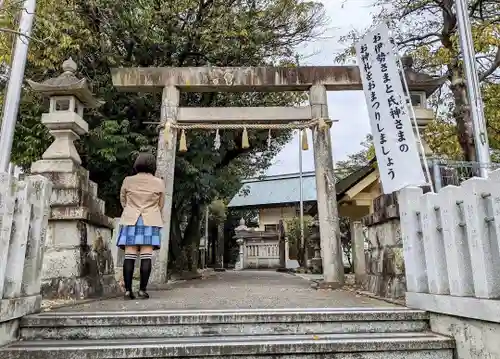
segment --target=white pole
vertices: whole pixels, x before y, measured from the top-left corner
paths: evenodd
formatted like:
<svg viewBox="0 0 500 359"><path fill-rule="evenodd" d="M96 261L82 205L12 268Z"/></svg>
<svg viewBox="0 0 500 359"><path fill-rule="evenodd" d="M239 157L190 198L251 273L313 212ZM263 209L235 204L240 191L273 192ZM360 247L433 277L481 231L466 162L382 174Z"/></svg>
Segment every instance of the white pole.
<svg viewBox="0 0 500 359"><path fill-rule="evenodd" d="M4 172L8 170L9 162L10 164L12 146L22 87L30 37L35 13L36 0L26 0L22 11L19 29L19 33L16 37L16 42L13 57L11 63L10 77L4 102L4 107L0 137L0 171Z"/></svg>
<svg viewBox="0 0 500 359"><path fill-rule="evenodd" d="M456 0L457 24L458 22L460 43L463 55L464 69L466 81L467 91L470 107L471 116L473 124L474 136L477 159L480 165L480 177L488 178L488 170L484 166L490 163L490 158L486 124L484 117L484 109L479 82L479 78L476 66L475 53L472 36L470 19L468 13L466 0Z"/></svg>
<svg viewBox="0 0 500 359"><path fill-rule="evenodd" d="M418 143L420 152L422 156L422 160L428 183L431 188L432 192L436 192L430 173L426 154L423 145L421 136L416 117L415 111L413 105L411 101L411 96L409 88L407 81L405 71L401 59L396 52L396 57L398 61L402 77L405 91L406 95L405 103L410 112Z"/></svg>
<svg viewBox="0 0 500 359"><path fill-rule="evenodd" d="M304 217L303 194L303 176L302 145L301 147L302 141L302 135L308 135L300 130L299 131L298 141L299 159L299 192L300 214L300 230L301 246L304 251L304 259L308 260L305 251L306 250L304 234ZM304 264L307 266L307 263Z"/></svg>

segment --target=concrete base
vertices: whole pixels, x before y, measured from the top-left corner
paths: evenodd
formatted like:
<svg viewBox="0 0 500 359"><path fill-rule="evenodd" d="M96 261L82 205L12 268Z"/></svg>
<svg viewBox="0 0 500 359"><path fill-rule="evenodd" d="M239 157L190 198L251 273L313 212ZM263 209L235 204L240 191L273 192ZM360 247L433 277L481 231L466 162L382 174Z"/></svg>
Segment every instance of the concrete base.
<svg viewBox="0 0 500 359"><path fill-rule="evenodd" d="M355 272L355 284L364 287L366 285L367 279L367 274L356 274Z"/></svg>
<svg viewBox="0 0 500 359"><path fill-rule="evenodd" d="M41 292L44 299L51 299L68 298L77 299L101 297L108 297L118 293L121 291L119 284L116 280L114 274L107 274L109 275L65 278L64 277L43 279L42 283Z"/></svg>
<svg viewBox="0 0 500 359"><path fill-rule="evenodd" d="M455 359L500 359L500 346L497 341L500 336L500 300L481 299L466 297L456 297L448 295L437 295L422 293L414 293L408 292L406 297L408 306L430 311L430 325L432 331L452 337L456 342L456 354Z"/></svg>
<svg viewBox="0 0 500 359"><path fill-rule="evenodd" d="M406 287L406 280L404 274L392 274L390 275L382 273L377 274L368 274L364 276L364 280L361 282L364 289L365 290L374 294L377 296L387 298L396 299L405 297ZM358 277L356 277L356 281L358 284Z"/></svg>
<svg viewBox="0 0 500 359"><path fill-rule="evenodd" d="M406 297L406 303L408 307L414 308L431 312L446 314L453 316L468 318L492 322L500 323L500 300L490 299L483 299L467 297L456 297L448 295L436 295L424 293L419 293L407 292Z"/></svg>
<svg viewBox="0 0 500 359"><path fill-rule="evenodd" d="M121 291L115 277L113 258L111 249L114 245L109 228L95 225L83 220L58 220L50 219L47 233L47 244L42 269L42 284L41 293L45 299L55 299L64 298L79 299L106 296Z"/></svg>
<svg viewBox="0 0 500 359"><path fill-rule="evenodd" d="M22 297L10 299L4 299L0 300L0 322L3 322L15 319L37 312L41 306L41 302L42 298L39 294L35 296Z"/></svg>
<svg viewBox="0 0 500 359"><path fill-rule="evenodd" d="M456 345L456 354L454 359L496 359L500 358L500 347L499 343L500 333L500 324L457 317L437 314L431 314L431 318L430 323L432 331L452 337L455 341Z"/></svg>
<svg viewBox="0 0 500 359"><path fill-rule="evenodd" d="M0 322L0 347L1 347L9 343L16 341L18 338L18 336L20 320L16 319L15 320L11 320L4 322Z"/></svg>
<svg viewBox="0 0 500 359"><path fill-rule="evenodd" d="M0 300L0 346L1 346L18 339L19 325L19 318L36 312L40 309L42 299L40 295L32 296Z"/></svg>
<svg viewBox="0 0 500 359"><path fill-rule="evenodd" d="M339 289L343 287L343 284L336 282L338 283L332 282L326 282L322 281L320 282L314 283L312 286L316 289L328 289L332 290Z"/></svg>
<svg viewBox="0 0 500 359"><path fill-rule="evenodd" d="M300 268L300 266L297 260L292 259L291 261L290 259L286 261L286 267L289 269L295 269Z"/></svg>

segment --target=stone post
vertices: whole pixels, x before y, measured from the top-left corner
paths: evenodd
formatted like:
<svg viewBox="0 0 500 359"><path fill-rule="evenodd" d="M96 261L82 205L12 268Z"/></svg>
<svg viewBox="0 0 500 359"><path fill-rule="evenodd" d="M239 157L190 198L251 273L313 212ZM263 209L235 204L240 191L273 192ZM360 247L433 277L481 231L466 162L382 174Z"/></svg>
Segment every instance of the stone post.
<svg viewBox="0 0 500 359"><path fill-rule="evenodd" d="M317 197L318 216L319 222L322 260L324 280L324 285L328 287L337 288L343 286L344 282L344 271L340 238L339 224L333 165L332 151L329 127L320 125L313 132L313 141ZM327 92L325 86L321 85L313 85L310 90L310 101L313 118L328 119L327 98Z"/></svg>
<svg viewBox="0 0 500 359"><path fill-rule="evenodd" d="M366 278L366 268L365 245L365 240L362 222L360 221L351 221L351 231L352 253L353 262L355 277L356 284L363 284Z"/></svg>
<svg viewBox="0 0 500 359"><path fill-rule="evenodd" d="M239 246L239 258L237 263L235 267L236 270L242 270L245 268L244 257L244 244L245 242L243 238L239 238L237 239L237 243Z"/></svg>
<svg viewBox="0 0 500 359"><path fill-rule="evenodd" d="M157 151L157 171L156 175L164 180L165 184L165 205L162 213L164 225L161 232L161 248L155 255L151 278L151 283L158 284L166 283L168 279L167 274L169 247L173 194L175 164L175 160L177 144L177 130L171 128L167 133L168 138L165 138L165 125L177 122L180 94L179 88L173 86L167 86L163 88L162 98L160 128Z"/></svg>
<svg viewBox="0 0 500 359"><path fill-rule="evenodd" d="M244 218L240 218L239 226L235 228L235 235L236 236L232 237L237 239L237 243L239 246L239 259L236 265L236 270L241 270L245 268L245 260L246 256L245 249L245 233L247 233L249 229L246 225Z"/></svg>

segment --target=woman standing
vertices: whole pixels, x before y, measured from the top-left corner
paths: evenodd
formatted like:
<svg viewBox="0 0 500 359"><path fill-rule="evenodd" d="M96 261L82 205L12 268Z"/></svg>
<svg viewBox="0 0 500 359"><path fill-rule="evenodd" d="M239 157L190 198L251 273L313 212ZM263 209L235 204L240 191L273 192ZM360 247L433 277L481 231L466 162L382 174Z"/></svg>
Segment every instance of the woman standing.
<svg viewBox="0 0 500 359"><path fill-rule="evenodd" d="M140 153L135 162L133 169L134 175L125 178L120 191L120 200L123 210L120 222L121 226L117 246L125 250L125 257L123 265L123 275L125 287L125 299L135 299L132 289L133 276L136 259L140 256L140 284L138 297L146 300L149 296L146 290L152 267L152 251L160 248L160 234L163 223L162 212L164 205L164 198L165 186L162 179L155 177L156 167L156 158L150 153Z"/></svg>

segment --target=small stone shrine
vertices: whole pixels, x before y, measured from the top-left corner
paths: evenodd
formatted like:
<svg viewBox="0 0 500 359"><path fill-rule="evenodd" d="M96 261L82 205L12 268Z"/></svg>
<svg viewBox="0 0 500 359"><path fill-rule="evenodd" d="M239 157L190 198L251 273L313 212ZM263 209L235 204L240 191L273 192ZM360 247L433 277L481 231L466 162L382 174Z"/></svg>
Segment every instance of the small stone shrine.
<svg viewBox="0 0 500 359"><path fill-rule="evenodd" d="M239 246L239 253L238 260L235 267L236 270L253 269L275 269L280 268L279 241L279 233L275 231L257 231L247 227L243 218L240 221L240 225L235 230L235 237L236 241Z"/></svg>
<svg viewBox="0 0 500 359"><path fill-rule="evenodd" d="M113 262L109 248L113 226L112 220L105 215L105 204L97 195L97 184L89 180L89 172L81 166L81 160L73 142L88 132L88 125L83 118L84 108L98 108L101 104L92 94L86 79L80 79L75 76L77 64L70 58L62 64L63 73L59 76L40 83L28 81L33 90L50 98L50 111L42 115L42 122L48 129L54 140L40 160L32 164L31 170L32 174L40 174L50 179L54 183L50 202L51 208L48 226L45 253L42 274L42 295L46 298L72 298L76 299L106 295L116 292L119 288L114 277Z"/></svg>

